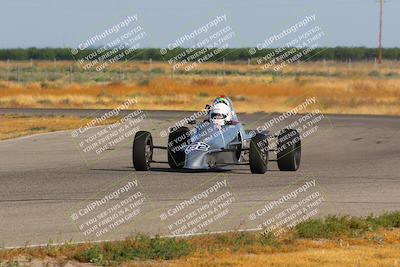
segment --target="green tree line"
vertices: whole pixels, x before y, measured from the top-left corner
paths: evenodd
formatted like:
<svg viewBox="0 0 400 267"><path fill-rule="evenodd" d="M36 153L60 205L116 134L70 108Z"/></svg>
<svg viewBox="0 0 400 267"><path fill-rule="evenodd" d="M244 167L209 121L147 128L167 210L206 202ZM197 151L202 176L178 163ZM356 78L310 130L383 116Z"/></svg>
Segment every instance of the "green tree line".
<svg viewBox="0 0 400 267"><path fill-rule="evenodd" d="M0 60L55 60L76 60L87 56L97 51L96 48L87 49L80 51L74 56L70 48L33 48L0 49ZM374 60L377 56L377 48L355 47L320 47L314 49L299 60L309 60L314 61L326 59L327 60L343 61L352 60L356 61L367 60ZM158 48L144 48L136 50L127 57L124 57L118 60L144 60L165 61L180 55L179 61L186 57L189 56L186 48L176 48L172 50L166 50L166 54L162 54ZM216 56L209 59L212 61L224 59L228 61L246 61L249 59L256 59L261 57L265 57L276 51L274 48L268 49L253 49L254 53L249 52L250 48L227 48ZM400 60L400 48L383 48L382 53L384 59L391 60ZM190 51L190 55L203 49L199 48ZM108 51L102 51L103 54ZM286 50L292 49L288 47ZM279 53L284 53L284 50Z"/></svg>

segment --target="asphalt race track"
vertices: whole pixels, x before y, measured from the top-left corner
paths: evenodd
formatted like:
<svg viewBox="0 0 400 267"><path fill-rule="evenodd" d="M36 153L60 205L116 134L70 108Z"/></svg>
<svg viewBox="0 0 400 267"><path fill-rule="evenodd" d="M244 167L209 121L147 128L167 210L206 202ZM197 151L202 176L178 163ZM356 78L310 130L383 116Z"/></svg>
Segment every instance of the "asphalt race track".
<svg viewBox="0 0 400 267"><path fill-rule="evenodd" d="M100 153L84 152L79 144L108 126L95 127L76 137L71 136L72 131L63 131L8 140L0 142L0 247L32 245L52 242L119 239L135 233L171 235L186 233L181 225L202 214L208 214L208 218L191 222L190 228L197 226L195 233L240 229L255 229L269 218L304 199L303 205L296 217L301 218L311 211L310 216L320 216L331 214L365 215L400 210L400 118L381 116L350 116L328 115L316 123L317 129L302 140L302 162L298 172L280 172L275 162L271 162L265 175L252 175L247 165L234 166L231 171L203 172L176 171L169 169L167 164L154 163L150 172L136 172L132 167L132 136L124 139ZM166 145L165 129L191 112L148 111L144 120L135 125L151 132L156 145ZM1 109L0 113L70 115L89 116L93 111L81 110L15 110ZM239 116L248 129L253 129L279 114L256 114ZM89 228L113 213L125 218L124 222L116 223L119 219L113 218L102 224L113 223L107 232L98 232L103 227ZM110 199L94 208L90 208L90 204L127 185L131 186L117 198ZM205 204L221 194L225 194L212 210L206 210ZM297 191L296 196L292 195L269 210L264 206L292 193ZM166 161L166 150L155 151L156 160ZM125 207L115 206L126 198ZM201 192L208 192L207 196L198 197ZM98 221L94 223L89 220L96 217ZM214 192L204 191L214 187ZM303 187L303 192L295 190ZM203 222L212 217L211 221Z"/></svg>

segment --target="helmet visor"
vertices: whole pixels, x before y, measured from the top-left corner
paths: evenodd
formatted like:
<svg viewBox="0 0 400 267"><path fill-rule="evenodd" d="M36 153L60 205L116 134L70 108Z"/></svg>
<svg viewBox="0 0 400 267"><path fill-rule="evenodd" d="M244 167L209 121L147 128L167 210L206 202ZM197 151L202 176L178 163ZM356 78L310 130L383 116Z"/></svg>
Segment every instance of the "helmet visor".
<svg viewBox="0 0 400 267"><path fill-rule="evenodd" d="M211 113L211 119L224 119L228 116L226 114L218 113Z"/></svg>

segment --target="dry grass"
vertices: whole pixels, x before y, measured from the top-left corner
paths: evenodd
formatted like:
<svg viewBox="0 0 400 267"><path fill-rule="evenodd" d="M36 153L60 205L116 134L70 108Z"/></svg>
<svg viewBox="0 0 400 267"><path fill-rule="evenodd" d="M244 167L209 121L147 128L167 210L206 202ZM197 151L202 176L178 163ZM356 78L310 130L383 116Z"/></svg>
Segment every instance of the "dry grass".
<svg viewBox="0 0 400 267"><path fill-rule="evenodd" d="M221 243L221 236L207 236L188 239L189 244L197 249L193 253L175 260L137 260L124 262L123 266L223 266L317 266L377 266L400 266L400 230L396 230L381 230L369 233L361 238L351 238L345 237L330 239L311 240L307 239L293 239L281 240L282 244L275 246L265 246L258 244L248 244L242 243L236 248L232 248L232 244L227 244L225 249L222 247L215 250L209 249L217 243ZM93 246L88 244L80 245L67 245L60 247L48 247L32 249L24 249L0 251L0 261L7 262L31 262L35 260L40 263L51 263L57 266L63 266L67 261L74 266L78 266L82 263L75 262L76 256ZM107 264L103 262L103 258L93 258L99 261L92 261L97 265ZM233 234L226 234L224 238L234 238Z"/></svg>
<svg viewBox="0 0 400 267"><path fill-rule="evenodd" d="M0 140L8 139L13 138L40 133L51 132L55 131L71 129L75 129L80 127L90 121L91 119L72 116L61 116L33 117L14 115L0 115ZM106 124L115 122L118 118L112 118L101 123Z"/></svg>
<svg viewBox="0 0 400 267"><path fill-rule="evenodd" d="M313 266L317 267L322 266L331 267L342 266L344 267L349 266L367 266L386 267L400 266L400 259L398 258L399 250L399 246L350 246L346 248L320 248L308 249L292 252L277 252L272 254L257 254L249 253L227 254L214 255L211 257L195 257L174 262L169 266L286 266L296 266L300 267L309 266ZM139 266L139 264L129 264L126 266ZM157 265L162 267L162 264Z"/></svg>
<svg viewBox="0 0 400 267"><path fill-rule="evenodd" d="M63 267L67 261L75 266L84 263L92 263L96 265L157 266L302 266L398 266L400 262L400 212L382 214L378 216L357 217L345 216L330 216L307 220L280 234L260 232L235 232L194 236L183 238L150 237L145 235L132 236L122 241L104 242L92 244L86 243L76 245L68 244L34 248L25 248L6 250L0 250L0 266L2 261L6 262L6 266L17 266L21 262L30 264L34 261L47 265L53 263Z"/></svg>
<svg viewBox="0 0 400 267"><path fill-rule="evenodd" d="M166 110L176 109L187 110L199 110L214 97L221 94L231 96L234 100L236 108L239 112L283 112L293 107L307 97L316 97L322 111L328 113L400 115L400 64L396 62L388 62L379 69L375 69L372 63L353 63L350 68L346 63L320 62L312 62L301 64L293 64L284 69L278 76L271 72L262 73L259 66L242 64L226 64L225 70L234 72L224 76L217 74L223 68L222 64L212 63L201 65L199 70L206 71L202 74L177 74L171 78L169 74L170 65L163 63L154 63L150 64L138 63L118 63L110 68L118 68L122 65L128 70L133 68L141 71L140 75L123 82L91 83L39 82L26 83L0 82L0 107L71 108L113 108L122 103L131 97L137 97L139 102L135 108ZM52 62L37 62L35 68L51 68ZM155 69L161 69L162 73L155 75L149 73ZM0 62L0 68L5 68L4 62ZM57 64L68 64L68 62L58 62Z"/></svg>
<svg viewBox="0 0 400 267"><path fill-rule="evenodd" d="M206 237L193 240L193 245L198 248L203 247L193 255L177 260L172 261L168 266L185 266L189 267L200 266L312 266L376 266L400 266L400 231L396 230L392 231L382 230L373 233L369 233L365 238L348 238L344 237L331 240L324 239L316 240L299 239L295 240L291 238L283 241L283 245L268 247L258 244L238 247L236 250L224 249L217 251L207 251L207 244L215 242L215 237ZM165 262L148 262L148 265L142 262L129 262L124 266L165 266Z"/></svg>

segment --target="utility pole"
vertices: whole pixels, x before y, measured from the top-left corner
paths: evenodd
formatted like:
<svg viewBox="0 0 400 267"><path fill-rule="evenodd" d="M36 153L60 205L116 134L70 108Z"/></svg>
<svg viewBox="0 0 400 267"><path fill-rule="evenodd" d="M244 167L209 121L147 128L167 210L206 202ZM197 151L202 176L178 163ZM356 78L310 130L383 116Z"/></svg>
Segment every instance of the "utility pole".
<svg viewBox="0 0 400 267"><path fill-rule="evenodd" d="M379 0L380 4L380 11L379 28L379 33L378 50L378 64L381 64L382 60L382 36L383 18L383 1L385 0Z"/></svg>

